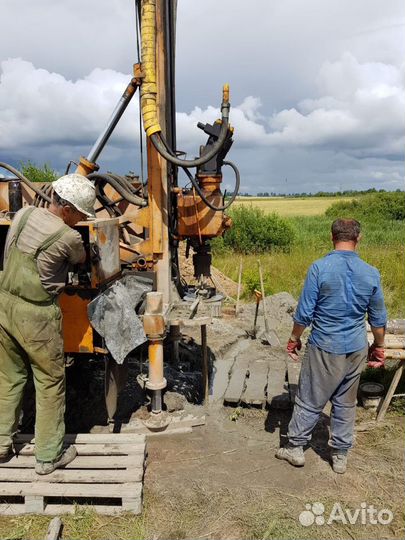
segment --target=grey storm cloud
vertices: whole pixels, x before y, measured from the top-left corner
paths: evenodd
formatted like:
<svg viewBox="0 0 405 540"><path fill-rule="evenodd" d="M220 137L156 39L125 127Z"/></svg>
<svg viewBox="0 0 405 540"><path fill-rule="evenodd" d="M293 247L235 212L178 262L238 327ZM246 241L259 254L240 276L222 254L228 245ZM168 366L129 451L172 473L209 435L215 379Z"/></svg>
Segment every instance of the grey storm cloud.
<svg viewBox="0 0 405 540"><path fill-rule="evenodd" d="M231 121L235 128L235 142L230 157L241 166L243 191L303 191L377 186L389 189L402 187L404 132L404 82L403 47L397 37L403 29L405 11L401 2L347 1L252 0L249 4L238 0L180 1L178 8L177 41L177 118L178 148L194 156L205 137L195 126L198 121L211 122L218 118L221 84L230 81L232 97ZM129 79L132 63L136 61L136 45L134 3L127 0L103 1L98 0L53 2L49 0L2 0L3 21L19 20L16 28L5 24L0 35L0 156L15 161L28 158L46 161L61 169L67 161L87 152L102 128ZM108 168L118 167L119 172L139 166L138 101L134 99L117 129L100 163Z"/></svg>

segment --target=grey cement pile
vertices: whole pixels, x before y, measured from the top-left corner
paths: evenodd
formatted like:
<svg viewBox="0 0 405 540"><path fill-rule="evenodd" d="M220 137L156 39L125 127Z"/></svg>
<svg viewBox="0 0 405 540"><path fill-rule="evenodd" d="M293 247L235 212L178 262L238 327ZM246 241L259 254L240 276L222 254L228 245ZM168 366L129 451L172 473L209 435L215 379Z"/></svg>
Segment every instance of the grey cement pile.
<svg viewBox="0 0 405 540"><path fill-rule="evenodd" d="M265 298L269 327L274 330L282 341L291 331L293 320L292 318L297 306L297 302L291 294L287 292L281 292ZM241 305L241 311L238 318L242 324L244 329L249 330L253 329L254 316L256 307L255 303ZM261 301L259 308L257 326L258 337L260 337L264 330L263 306Z"/></svg>

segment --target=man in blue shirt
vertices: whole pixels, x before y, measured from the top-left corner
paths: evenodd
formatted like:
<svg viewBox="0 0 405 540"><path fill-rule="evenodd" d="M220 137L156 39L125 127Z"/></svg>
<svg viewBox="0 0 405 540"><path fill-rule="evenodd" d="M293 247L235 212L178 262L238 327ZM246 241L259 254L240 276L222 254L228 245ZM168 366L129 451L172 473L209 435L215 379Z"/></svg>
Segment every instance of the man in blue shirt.
<svg viewBox="0 0 405 540"><path fill-rule="evenodd" d="M301 348L301 336L306 326L312 326L302 365L293 414L288 429L288 444L277 451L276 457L297 466L303 466L305 462L303 448L309 441L313 430L326 403L331 400L331 423L332 468L336 473L346 472L348 451L352 446L357 392L361 373L368 354L370 367L382 367L384 363L384 340L387 317L378 270L361 260L355 251L360 239L360 223L350 219L336 219L332 225L332 238L334 250L321 259L313 263L309 269L294 318L294 325L287 347L287 352L294 361L300 360L297 353ZM368 349L365 317L366 313L374 336L374 344Z"/></svg>

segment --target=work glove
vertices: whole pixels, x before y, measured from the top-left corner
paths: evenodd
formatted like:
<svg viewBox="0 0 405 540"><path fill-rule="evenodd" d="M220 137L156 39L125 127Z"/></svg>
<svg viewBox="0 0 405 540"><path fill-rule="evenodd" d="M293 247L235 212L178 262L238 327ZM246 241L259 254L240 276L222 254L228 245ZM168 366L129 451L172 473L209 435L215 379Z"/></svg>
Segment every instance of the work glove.
<svg viewBox="0 0 405 540"><path fill-rule="evenodd" d="M382 367L383 369L385 362L385 351L383 347L379 347L375 344L374 343L369 347L368 356L368 367L373 368L378 368Z"/></svg>
<svg viewBox="0 0 405 540"><path fill-rule="evenodd" d="M291 359L296 362L297 362L299 361L299 357L297 353L297 351L301 350L302 346L302 344L300 339L299 337L296 341L290 338L287 344L286 351Z"/></svg>

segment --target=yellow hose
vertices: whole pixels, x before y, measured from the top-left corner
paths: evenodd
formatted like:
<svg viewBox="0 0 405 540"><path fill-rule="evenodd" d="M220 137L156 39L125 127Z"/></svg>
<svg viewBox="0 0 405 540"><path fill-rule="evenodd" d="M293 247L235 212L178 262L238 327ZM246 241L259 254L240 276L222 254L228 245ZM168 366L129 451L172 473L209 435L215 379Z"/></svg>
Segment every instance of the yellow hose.
<svg viewBox="0 0 405 540"><path fill-rule="evenodd" d="M161 127L158 120L157 111L156 57L156 0L142 0L141 9L141 55L142 69L144 77L141 87L141 110L145 132L148 137L157 132L161 132Z"/></svg>

